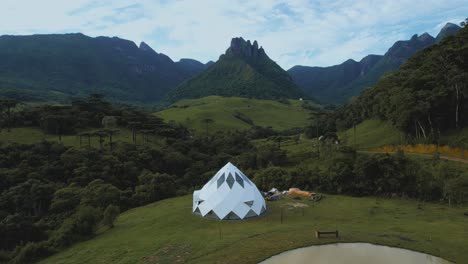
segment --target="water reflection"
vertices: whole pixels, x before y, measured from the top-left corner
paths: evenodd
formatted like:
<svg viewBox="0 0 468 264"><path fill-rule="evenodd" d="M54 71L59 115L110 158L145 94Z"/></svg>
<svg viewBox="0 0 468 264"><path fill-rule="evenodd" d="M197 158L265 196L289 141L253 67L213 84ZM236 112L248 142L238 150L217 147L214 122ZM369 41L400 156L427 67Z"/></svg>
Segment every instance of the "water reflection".
<svg viewBox="0 0 468 264"><path fill-rule="evenodd" d="M450 264L452 263L443 259L426 254L404 249L375 245L367 243L339 243L327 245L314 246L287 251L261 262L261 264L277 264L290 263L303 264L307 263L320 264L391 264L397 263L426 264Z"/></svg>

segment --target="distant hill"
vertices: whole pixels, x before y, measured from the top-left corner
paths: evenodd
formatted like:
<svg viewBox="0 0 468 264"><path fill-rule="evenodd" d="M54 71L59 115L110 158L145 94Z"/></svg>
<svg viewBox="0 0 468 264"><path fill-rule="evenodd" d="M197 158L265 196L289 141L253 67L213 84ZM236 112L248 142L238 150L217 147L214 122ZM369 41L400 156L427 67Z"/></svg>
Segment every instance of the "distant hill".
<svg viewBox="0 0 468 264"><path fill-rule="evenodd" d="M198 132L205 133L207 127L210 132L221 130L238 129L248 129L254 126L271 127L276 130L285 130L304 126L308 121L311 111L301 106L306 102L297 100L292 100L281 102L269 100L263 100L234 97L209 96L197 99L186 99L179 101L168 108L155 114L167 121L174 121ZM213 122L207 126L204 121L202 121L210 118ZM309 103L308 104L319 109L321 106Z"/></svg>
<svg viewBox="0 0 468 264"><path fill-rule="evenodd" d="M290 76L277 64L269 58L262 47L259 47L257 41L252 43L241 38L233 38L230 46L217 62L210 66L207 70L182 84L174 90L170 92L167 98L171 103L184 98L198 98L213 95L246 97L260 99L298 98L303 96L303 92L294 84Z"/></svg>
<svg viewBox="0 0 468 264"><path fill-rule="evenodd" d="M420 35L413 35L411 39L402 41L397 41L383 56L375 55L369 55L365 57L359 62L352 60L348 60L342 64L328 67L319 67L295 66L288 70L295 83L301 87L308 95L318 99L324 103L345 103L352 97L358 95L367 88L372 86L386 73L395 70L409 58L417 52L439 41L443 38L454 34L461 28L453 23L448 23L435 38L427 33Z"/></svg>
<svg viewBox="0 0 468 264"><path fill-rule="evenodd" d="M102 37L92 38L79 33L74 34L39 35L23 36L0 36L0 96L6 96L25 101L65 101L72 96L82 96L91 93L102 93L111 99L121 101L151 103L160 99L171 89L204 70L208 66L195 60L185 59L175 63L166 55L156 52L143 41L139 47L130 41L114 37Z"/></svg>
<svg viewBox="0 0 468 264"><path fill-rule="evenodd" d="M297 85L304 89L304 90L308 95L312 95L319 100L325 102L336 102L337 94L335 93L362 76L366 75L369 71L383 56L377 55L369 55L358 62L351 59L339 65L328 67L319 67L295 66L288 71Z"/></svg>

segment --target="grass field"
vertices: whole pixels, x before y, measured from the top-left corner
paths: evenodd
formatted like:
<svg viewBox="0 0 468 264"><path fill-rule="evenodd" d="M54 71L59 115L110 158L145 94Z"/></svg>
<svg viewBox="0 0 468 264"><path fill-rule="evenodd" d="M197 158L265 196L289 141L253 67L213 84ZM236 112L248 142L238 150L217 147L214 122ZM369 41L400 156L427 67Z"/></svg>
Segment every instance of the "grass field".
<svg viewBox="0 0 468 264"><path fill-rule="evenodd" d="M211 96L198 99L188 99L179 101L168 108L155 114L163 118L167 121L174 121L182 124L198 132L206 132L206 127L202 120L209 119L215 120L213 124L208 125L208 130L212 131L230 129L249 129L252 125L235 117L236 111L246 117L253 121L254 125L265 127L271 126L274 130L283 130L298 127L304 127L307 125L309 116L311 112L301 107L301 101L293 100L289 100L290 104L285 104L275 101L251 99L234 97Z"/></svg>
<svg viewBox="0 0 468 264"><path fill-rule="evenodd" d="M38 128L12 128L9 133L5 128L0 133L0 143L9 143L32 144L40 142L43 140L60 142L58 135L45 134L43 131ZM132 134L131 130L124 128L116 128L120 131L115 135L113 137L113 142L117 143L122 142L132 143ZM80 147L80 141L79 136L75 135L62 135L62 143L67 146L76 147L76 148ZM99 148L100 146L98 137L91 137L90 142L90 146L94 148ZM88 147L88 139L85 137L83 137L81 147ZM144 142L139 133L137 136L137 144ZM150 142L149 144L159 144L158 139L152 137L152 143ZM105 138L104 146L108 148L108 137ZM82 132L93 132L93 130L87 130L85 131L79 131Z"/></svg>
<svg viewBox="0 0 468 264"><path fill-rule="evenodd" d="M339 132L338 135L340 139L345 144L350 146L354 146L358 149L363 149L367 150L372 149L386 145L394 145L399 144L402 142L400 138L400 133L397 129L387 122L373 119L371 119L363 122L356 126L356 137L354 137L354 129L352 128L342 132Z"/></svg>
<svg viewBox="0 0 468 264"><path fill-rule="evenodd" d="M321 202L314 204L308 201L299 201L286 199L268 203L269 212L263 217L244 221L219 221L204 219L191 214L191 195L162 201L128 211L120 215L114 228L99 234L93 239L75 245L43 261L44 263L256 263L270 256L293 248L324 243L360 241L405 248L436 255L458 263L464 263L468 258L468 218L462 214L468 212L468 208L451 208L437 204L426 204L420 209L415 201L395 199L358 198L340 196L326 196ZM339 240L334 238L316 239L313 232L317 230L339 230L341 236ZM286 204L292 202L306 203L309 207L302 209L294 209Z"/></svg>

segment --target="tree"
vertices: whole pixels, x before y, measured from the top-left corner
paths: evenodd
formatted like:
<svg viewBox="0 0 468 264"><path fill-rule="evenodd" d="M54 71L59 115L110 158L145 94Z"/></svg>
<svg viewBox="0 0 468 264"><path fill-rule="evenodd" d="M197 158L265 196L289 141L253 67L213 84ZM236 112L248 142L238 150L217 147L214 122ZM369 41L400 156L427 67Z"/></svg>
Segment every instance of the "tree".
<svg viewBox="0 0 468 264"><path fill-rule="evenodd" d="M275 165L273 166L278 166L283 164L287 162L287 158L286 151L279 149L277 145L275 144L264 144L266 145L259 146L257 153L257 161L256 163L258 167L266 167L271 164Z"/></svg>
<svg viewBox="0 0 468 264"><path fill-rule="evenodd" d="M59 136L59 141L63 140L62 139L62 135L68 132L72 132L74 129L74 122L72 116L68 116L57 114L47 114L42 118L41 123L42 126L44 130L48 133L50 133L55 134Z"/></svg>
<svg viewBox="0 0 468 264"><path fill-rule="evenodd" d="M101 130L94 132L94 136L98 137L99 138L100 150L103 150L103 144L105 140L104 138L108 136L108 135L107 131Z"/></svg>
<svg viewBox="0 0 468 264"><path fill-rule="evenodd" d="M117 206L111 204L109 205L108 205L104 212L103 217L102 223L107 226L111 228L113 228L115 219L117 218L120 213L120 208Z"/></svg>
<svg viewBox="0 0 468 264"><path fill-rule="evenodd" d="M286 137L279 135L277 136L273 136L268 139L269 140L275 141L278 145L277 144L279 150L280 148L281 150L281 142L285 140L286 138Z"/></svg>
<svg viewBox="0 0 468 264"><path fill-rule="evenodd" d="M208 126L214 123L215 122L214 120L209 118L204 118L206 119L202 119L202 122L205 126L206 132L206 136L208 136Z"/></svg>
<svg viewBox="0 0 468 264"><path fill-rule="evenodd" d="M120 131L121 130L113 129L107 129L103 131L108 134L109 138L110 151L111 150L112 152L114 143L113 140L113 136L119 133Z"/></svg>
<svg viewBox="0 0 468 264"><path fill-rule="evenodd" d="M81 204L88 205L98 208L102 208L102 209L106 208L110 204L119 204L120 198L120 190L112 184L105 183L102 179L98 179L89 183L83 191Z"/></svg>
<svg viewBox="0 0 468 264"><path fill-rule="evenodd" d="M153 173L145 169L139 177L139 185L135 189L136 195L142 204L156 201L173 196L176 192L174 176L167 174Z"/></svg>
<svg viewBox="0 0 468 264"><path fill-rule="evenodd" d="M13 212L20 213L31 216L41 216L47 212L54 192L53 186L51 184L42 182L36 179L31 178L26 181L4 191L0 197L3 202L3 208L9 208Z"/></svg>
<svg viewBox="0 0 468 264"><path fill-rule="evenodd" d="M87 137L88 145L87 143L89 149L91 146L91 138L93 135L93 133L86 132L84 133L79 134L80 143L80 147L82 144L82 137Z"/></svg>
<svg viewBox="0 0 468 264"><path fill-rule="evenodd" d="M460 24L461 27L464 27L468 25L468 18L466 18L464 22L463 20Z"/></svg>
<svg viewBox="0 0 468 264"><path fill-rule="evenodd" d="M11 110L16 107L19 102L15 100L7 99L3 100L0 100L0 109L2 109L6 110L7 120L7 131L10 132L11 126Z"/></svg>
<svg viewBox="0 0 468 264"><path fill-rule="evenodd" d="M93 234L96 227L102 217L102 211L96 208L89 206L82 206L70 217L64 221L60 227L54 234L52 238L53 243L56 248L60 248L71 245L73 243L88 237Z"/></svg>
<svg viewBox="0 0 468 264"><path fill-rule="evenodd" d="M77 186L69 186L71 187L67 187L57 190L54 194L50 208L52 212L62 212L71 211L75 209L79 204L81 199L81 195L82 189Z"/></svg>
<svg viewBox="0 0 468 264"><path fill-rule="evenodd" d="M134 121L132 122L128 122L128 126L132 129L132 140L135 145L136 143L136 138L137 132L141 125L141 122Z"/></svg>
<svg viewBox="0 0 468 264"><path fill-rule="evenodd" d="M38 226L34 225L32 218L21 214L12 214L14 215L9 215L0 221L0 249L6 250L12 250L17 245L23 241L38 241L43 239L47 236Z"/></svg>
<svg viewBox="0 0 468 264"><path fill-rule="evenodd" d="M288 171L279 167L269 167L255 174L254 179L253 179L257 186L262 190L269 190L272 188L276 188L281 190L288 189L290 186L291 180L291 176Z"/></svg>

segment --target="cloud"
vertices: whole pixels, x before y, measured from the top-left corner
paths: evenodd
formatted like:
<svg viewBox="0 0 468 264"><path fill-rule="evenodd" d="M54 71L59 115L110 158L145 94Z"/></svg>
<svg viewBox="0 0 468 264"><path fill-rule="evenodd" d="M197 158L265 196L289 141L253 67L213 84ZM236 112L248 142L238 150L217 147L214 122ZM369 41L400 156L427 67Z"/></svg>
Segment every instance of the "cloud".
<svg viewBox="0 0 468 264"><path fill-rule="evenodd" d="M162 52L177 60L186 57L203 61L214 60L227 48L232 37L242 36L246 39L257 40L265 49L270 57L286 69L296 64L320 66L338 64L350 58L357 60L368 54L382 54L397 40L410 38L413 34L427 31L434 36L446 22L459 22L468 12L468 7L465 0L440 1L432 0L403 0L399 1L387 0L363 0L359 1L343 0L336 1L322 0L264 0L260 1L238 0L176 0L172 1L138 0L76 0L72 1L54 0L33 1L25 0L3 0L0 12L0 34L23 34L79 32L92 36L108 35L129 39L136 42L145 41L157 51Z"/></svg>

